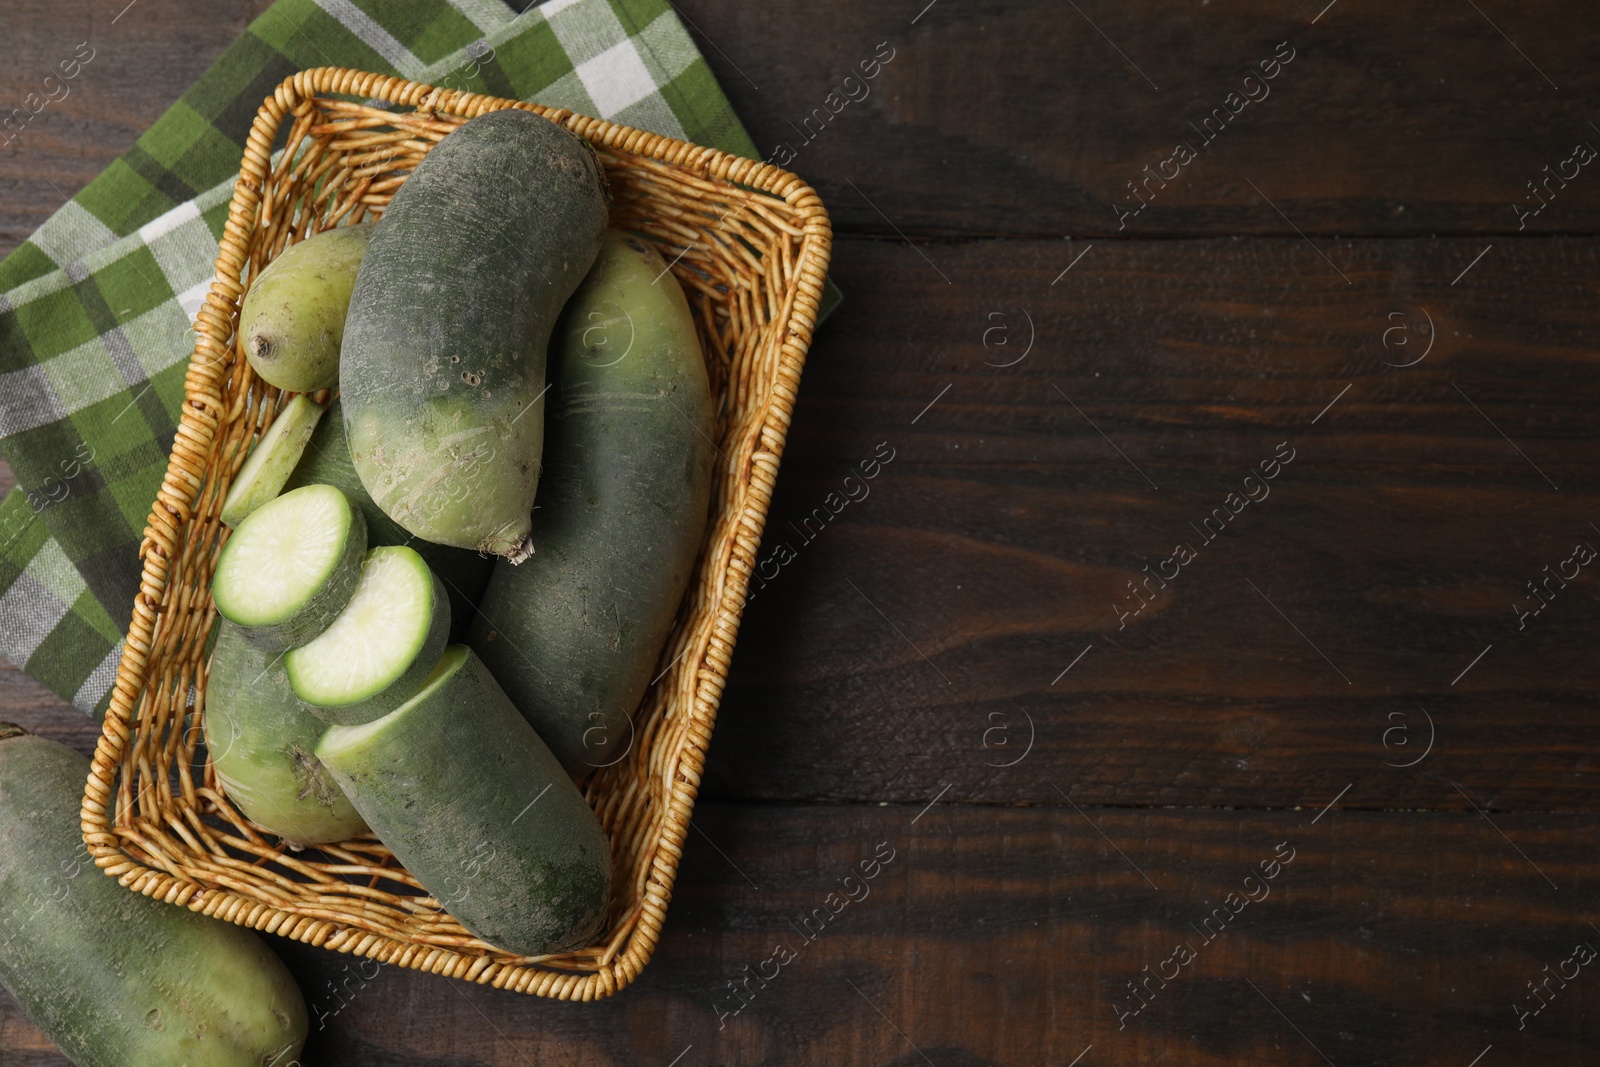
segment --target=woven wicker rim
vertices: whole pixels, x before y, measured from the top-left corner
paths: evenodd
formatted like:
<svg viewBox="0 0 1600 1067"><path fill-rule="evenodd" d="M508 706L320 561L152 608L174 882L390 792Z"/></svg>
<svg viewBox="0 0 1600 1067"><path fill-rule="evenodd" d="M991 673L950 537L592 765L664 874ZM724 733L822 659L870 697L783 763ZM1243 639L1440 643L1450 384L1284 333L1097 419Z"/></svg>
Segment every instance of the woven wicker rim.
<svg viewBox="0 0 1600 1067"><path fill-rule="evenodd" d="M592 1000L612 994L630 983L647 963L659 939L764 524L802 370L820 304L831 245L831 226L820 199L799 177L771 165L567 111L457 91L347 68L317 68L297 73L280 84L259 111L248 140L217 263L217 277L194 324L199 336L185 380L185 401L168 468L141 542L143 574L112 696L87 783L81 815L84 839L99 868L133 891L232 922L340 951L557 999ZM319 94L335 94L464 118L512 106L546 116L604 151L643 158L630 164L690 184L705 183L745 197L728 183L781 200L794 223L763 220L797 239L797 252L779 256L780 291L767 276L765 297L774 310L762 334L778 347L776 372L758 408L764 415L749 438L728 449L722 512L711 517L724 539L707 547L696 580L708 618L695 618L705 646L673 669L687 707L666 696L660 702L685 721L661 779L610 786L630 796L597 795L593 777L587 795L595 806L648 804L631 794L661 789L658 837L640 844L644 875L605 950L584 974L540 965L570 961L522 961L398 939L341 923L336 916L312 916L281 909L223 886L214 889L151 867L128 854L141 845L114 824L119 776L150 769L125 767L140 711L171 679L151 677L152 651L195 611L212 609L168 582L201 498L203 472L231 415L220 398L232 363L234 324L265 182L272 171L272 143L285 116L308 114ZM749 384L730 374L724 388L743 392ZM675 630L667 651L683 643Z"/></svg>

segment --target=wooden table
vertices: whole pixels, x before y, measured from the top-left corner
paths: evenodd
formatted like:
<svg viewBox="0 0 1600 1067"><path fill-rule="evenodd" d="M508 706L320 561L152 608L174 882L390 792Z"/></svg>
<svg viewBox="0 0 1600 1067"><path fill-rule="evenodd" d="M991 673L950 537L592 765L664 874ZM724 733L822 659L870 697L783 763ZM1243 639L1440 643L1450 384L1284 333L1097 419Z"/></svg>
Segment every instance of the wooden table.
<svg viewBox="0 0 1600 1067"><path fill-rule="evenodd" d="M351 960L277 940L318 1016L307 1065L709 1065L1500 1064L1578 1062L1600 1034L1587 1008L1600 981L1569 961L1577 944L1600 947L1596 900L1600 580L1574 546L1600 545L1599 172L1571 161L1576 144L1600 145L1600 26L1581 4L1430 0L1411 5L1302 0L1286 5L1031 0L773 5L682 3L714 71L763 150L787 140L836 219L835 275L848 302L816 337L762 556L790 546L749 608L664 939L640 982L599 1005L563 1005L388 968L334 996ZM8 6L0 102L22 98L53 56L91 34L103 58L0 164L0 252L12 246L128 144L259 11L263 0L144 0L110 31L114 3L25 1ZM0 675L0 713L88 752L93 726L14 671ZM0 1065L65 1063L8 1001L0 1009ZM893 51L865 97L797 132L859 61ZM828 912L845 875L873 853L891 856L863 899ZM783 943L796 958L739 1000L730 988ZM834 513L825 502L877 456L870 492Z"/></svg>

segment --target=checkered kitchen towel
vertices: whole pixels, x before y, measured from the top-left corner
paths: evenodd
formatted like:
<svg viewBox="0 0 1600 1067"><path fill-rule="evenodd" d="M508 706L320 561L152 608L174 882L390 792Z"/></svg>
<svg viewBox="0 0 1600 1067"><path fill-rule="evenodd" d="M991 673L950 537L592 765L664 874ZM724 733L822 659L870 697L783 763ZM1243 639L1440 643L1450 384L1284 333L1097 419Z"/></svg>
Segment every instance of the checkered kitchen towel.
<svg viewBox="0 0 1600 1067"><path fill-rule="evenodd" d="M182 402L184 372L193 347L191 322L208 289L244 141L262 99L296 69L345 66L557 106L757 158L757 151L673 10L664 0L550 0L520 15L498 0L277 0L135 144L0 264L0 446L19 484L0 506L0 654L85 711L104 713L140 572L137 545L165 469Z"/></svg>

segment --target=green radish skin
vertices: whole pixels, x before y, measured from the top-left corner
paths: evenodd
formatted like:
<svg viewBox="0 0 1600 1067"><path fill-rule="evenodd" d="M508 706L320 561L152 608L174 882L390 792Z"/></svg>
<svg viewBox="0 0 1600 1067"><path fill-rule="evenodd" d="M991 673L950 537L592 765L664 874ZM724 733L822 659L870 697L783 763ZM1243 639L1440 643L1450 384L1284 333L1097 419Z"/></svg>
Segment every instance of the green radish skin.
<svg viewBox="0 0 1600 1067"><path fill-rule="evenodd" d="M283 250L253 281L242 303L239 326L244 352L256 374L270 384L290 392L312 392L337 385L339 376L339 357L352 290L375 226L371 222L338 227L319 233Z"/></svg>
<svg viewBox="0 0 1600 1067"><path fill-rule="evenodd" d="M450 626L450 605L440 579L429 570L417 551L401 545L373 549L362 563L362 579L344 611L316 640L287 652L283 662L293 691L310 713L325 722L340 725L367 723L391 712L417 692L446 648ZM391 675L357 687L350 682L357 656L383 644L401 640L407 626L416 636L412 645L397 649L406 664ZM387 576L406 582L404 588L422 588L422 596L404 606L412 610L398 618L388 611L394 602L382 587ZM337 673L337 688L329 688L328 678Z"/></svg>
<svg viewBox="0 0 1600 1067"><path fill-rule="evenodd" d="M632 736L630 719L649 683L689 582L707 521L714 454L714 415L702 352L685 297L657 253L638 239L612 230L592 271L567 306L558 335L540 506L532 516L536 555L516 568L498 562L467 638L521 711L574 778L609 763Z"/></svg>
<svg viewBox="0 0 1600 1067"><path fill-rule="evenodd" d="M294 847L348 840L368 830L364 822L313 752L326 726L294 695L280 656L264 653L245 638L239 627L221 619L205 687L204 720L206 747L225 793L247 818Z"/></svg>
<svg viewBox="0 0 1600 1067"><path fill-rule="evenodd" d="M277 653L309 643L331 625L354 594L366 548L366 528L363 513L333 486L317 485L300 488L268 502L241 523L220 552L212 585L214 602L220 615L242 626L247 638L267 653ZM262 570L259 563L248 559L250 541L269 538L291 544L305 530L296 513L303 494L320 494L330 508L338 510L338 532L343 538L339 551L316 573L296 573L289 577L309 591L298 603L286 605L268 618L242 589L262 579L269 583L285 580L278 567Z"/></svg>
<svg viewBox="0 0 1600 1067"><path fill-rule="evenodd" d="M288 971L255 934L243 928L133 893L99 871L86 851L80 828L81 797L90 764L85 757L56 742L34 737L9 724L0 724L0 925L0 981L28 1015L77 1067L284 1067L296 1059L307 1034L307 1009Z"/></svg>
<svg viewBox="0 0 1600 1067"><path fill-rule="evenodd" d="M298 463L324 412L322 407L304 396L296 396L281 409L271 425L252 450L234 478L220 514L224 524L234 528L261 506L280 495L288 478Z"/></svg>
<svg viewBox="0 0 1600 1067"><path fill-rule="evenodd" d="M335 401L319 424L286 487L291 489L310 484L331 484L342 490L361 510L367 523L367 541L369 548L390 545L406 545L416 550L445 584L451 611L453 642L462 638L475 613L475 606L487 583L495 560L472 551L441 545L417 538L387 516L372 500L356 472L350 456L340 405Z"/></svg>
<svg viewBox="0 0 1600 1067"><path fill-rule="evenodd" d="M472 119L442 139L401 186L377 225L352 296L340 362L342 408L355 468L376 504L400 525L423 539L520 561L530 553L529 520L540 474L546 351L555 321L599 251L607 220L603 175L593 150L575 136L532 112L501 109Z"/></svg>
<svg viewBox="0 0 1600 1067"><path fill-rule="evenodd" d="M420 693L387 717L362 726L330 728L316 751L371 827L426 890L475 936L505 951L532 957L589 945L604 930L610 882L610 850L599 821L553 755L519 713L478 658L463 644L448 649Z"/></svg>

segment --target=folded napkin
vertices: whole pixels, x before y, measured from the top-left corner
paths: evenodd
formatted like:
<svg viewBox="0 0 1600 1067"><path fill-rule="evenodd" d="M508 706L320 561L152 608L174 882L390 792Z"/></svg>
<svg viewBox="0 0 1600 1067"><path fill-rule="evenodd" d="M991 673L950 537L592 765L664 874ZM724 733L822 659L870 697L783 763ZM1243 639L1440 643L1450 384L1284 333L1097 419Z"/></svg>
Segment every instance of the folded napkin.
<svg viewBox="0 0 1600 1067"><path fill-rule="evenodd" d="M298 69L341 65L560 107L756 158L759 154L674 11L664 0L550 0L520 15L500 0L277 0L139 140L0 264L0 447L19 483L0 505L0 654L88 713L104 713L140 575L138 544L167 463L184 395L183 379L194 341L191 323L208 290L244 143L261 101Z"/></svg>

